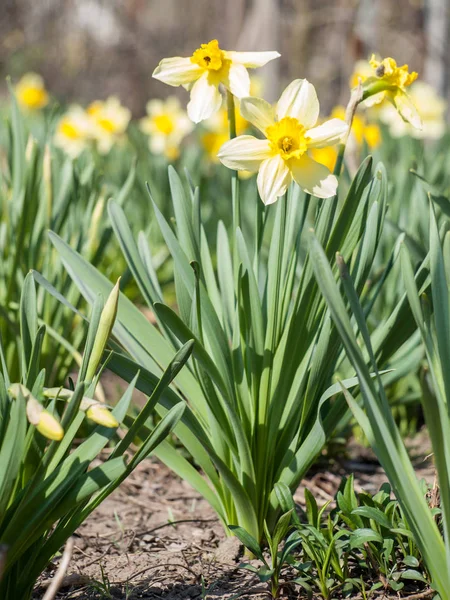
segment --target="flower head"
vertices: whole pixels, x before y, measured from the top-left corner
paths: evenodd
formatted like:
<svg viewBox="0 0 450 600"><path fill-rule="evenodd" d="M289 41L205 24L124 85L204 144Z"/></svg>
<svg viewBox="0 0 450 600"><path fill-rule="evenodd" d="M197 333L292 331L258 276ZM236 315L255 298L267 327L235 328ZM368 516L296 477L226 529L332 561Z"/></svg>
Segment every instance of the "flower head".
<svg viewBox="0 0 450 600"><path fill-rule="evenodd" d="M409 72L408 65L398 66L396 62L393 58L386 58L382 60L377 60L373 54L370 62L373 72L372 76L365 79L363 85L365 104L367 106L372 106L381 102L385 99L389 100L395 107L402 118L416 128L421 130L422 126L420 117L415 106L406 90L417 78L418 74L415 72Z"/></svg>
<svg viewBox="0 0 450 600"><path fill-rule="evenodd" d="M39 75L35 73L27 73L20 79L15 88L15 93L18 101L21 106L26 109L32 111L38 110L43 108L49 103L49 96L46 90L43 78Z"/></svg>
<svg viewBox="0 0 450 600"><path fill-rule="evenodd" d="M196 123L208 118L221 108L222 96L219 90L220 83L238 98L249 96L250 90L250 80L247 68L254 68L259 67L280 56L278 52L238 52L222 50L217 40L213 40L206 44L202 44L190 57L176 57L163 59L153 73L153 77L163 82L176 87L182 85L191 92L190 102L187 107L189 118Z"/></svg>
<svg viewBox="0 0 450 600"><path fill-rule="evenodd" d="M141 119L140 124L140 129L149 136L149 147L152 153L157 154L163 154L170 160L176 159L179 155L179 151L180 145L184 137L188 135L193 129L193 124L181 106L178 98L172 96L164 100L152 100L147 103L147 116Z"/></svg>
<svg viewBox="0 0 450 600"><path fill-rule="evenodd" d="M340 119L332 119L316 127L319 114L319 104L314 86L306 80L295 80L285 89L278 102L275 111L270 104L259 98L244 98L241 102L241 114L263 133L266 139L262 140L250 135L242 135L225 143L219 153L219 158L224 165L232 169L258 172L257 184L260 196L265 204L271 204L286 192L287 188L293 180L305 191L318 197L325 198L333 196L337 188L337 180L327 167L311 158L311 150L334 145L339 142L347 132L348 125Z"/></svg>
<svg viewBox="0 0 450 600"><path fill-rule="evenodd" d="M91 118L81 106L73 105L68 110L60 119L57 124L54 139L55 146L62 148L70 157L75 158L81 154L88 146L93 135L93 128Z"/></svg>
<svg viewBox="0 0 450 600"><path fill-rule="evenodd" d="M98 150L102 154L107 154L110 150L114 143L122 139L127 128L131 118L131 114L130 110L122 105L117 97L111 96L105 101L95 101L88 107L87 112L91 118L93 126L93 135L97 143Z"/></svg>

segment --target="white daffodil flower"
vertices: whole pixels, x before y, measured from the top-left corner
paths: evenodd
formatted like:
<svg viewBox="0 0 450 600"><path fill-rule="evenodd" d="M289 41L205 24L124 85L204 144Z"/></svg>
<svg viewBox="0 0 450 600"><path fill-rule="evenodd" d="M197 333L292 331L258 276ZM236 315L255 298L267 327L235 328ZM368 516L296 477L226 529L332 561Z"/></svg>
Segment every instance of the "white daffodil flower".
<svg viewBox="0 0 450 600"><path fill-rule="evenodd" d="M343 120L335 118L315 127L319 116L319 103L314 86L306 80L295 80L285 89L278 102L275 110L269 103L261 99L249 97L241 100L241 114L265 135L267 139L259 139L250 135L239 136L225 143L219 152L218 157L224 165L231 169L258 172L257 182L259 193L264 204L271 204L284 194L293 179L306 192L321 198L327 198L334 195L338 184L337 179L328 168L312 159L308 151L338 144L347 132L348 126Z"/></svg>
<svg viewBox="0 0 450 600"><path fill-rule="evenodd" d="M250 80L247 68L258 68L281 55L276 51L258 52L238 52L221 50L217 40L212 40L195 51L191 57L176 57L163 59L153 73L153 77L169 85L177 87L181 85L191 92L190 101L187 106L187 111L190 119L196 123L208 118L221 108L222 96L219 90L220 83L239 99L250 95Z"/></svg>

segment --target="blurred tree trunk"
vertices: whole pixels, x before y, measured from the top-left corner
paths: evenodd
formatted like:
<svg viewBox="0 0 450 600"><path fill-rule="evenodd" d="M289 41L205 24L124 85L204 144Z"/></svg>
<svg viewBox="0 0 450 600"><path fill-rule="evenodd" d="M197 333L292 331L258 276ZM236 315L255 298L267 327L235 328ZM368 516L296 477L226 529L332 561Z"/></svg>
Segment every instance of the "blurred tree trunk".
<svg viewBox="0 0 450 600"><path fill-rule="evenodd" d="M279 36L280 12L279 0L254 0L252 9L248 12L242 27L237 46L238 50L255 51L276 50L280 49ZM258 75L263 79L264 97L269 101L274 101L279 94L279 60L269 62Z"/></svg>
<svg viewBox="0 0 450 600"><path fill-rule="evenodd" d="M425 0L425 29L426 53L424 67L424 78L438 90L442 95L446 96L448 89L447 66L449 47L448 39L450 31L449 24L449 17L450 9L448 0Z"/></svg>

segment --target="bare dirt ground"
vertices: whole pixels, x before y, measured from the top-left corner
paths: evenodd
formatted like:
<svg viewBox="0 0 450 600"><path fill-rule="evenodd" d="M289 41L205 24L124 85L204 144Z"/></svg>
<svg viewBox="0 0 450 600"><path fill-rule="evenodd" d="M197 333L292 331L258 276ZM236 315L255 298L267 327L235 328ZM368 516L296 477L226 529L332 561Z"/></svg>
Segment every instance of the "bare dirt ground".
<svg viewBox="0 0 450 600"><path fill-rule="evenodd" d="M178 479L161 463L151 459L143 462L128 480L106 501L91 516L76 533L74 553L63 587L57 596L59 600L77 599L162 600L213 599L230 600L238 598L260 600L269 598L265 584L260 584L255 575L239 568L241 549L236 538L227 538L220 523L207 503L185 483ZM344 475L354 472L356 490L374 493L386 479L370 450L353 446L347 458L321 464L302 484L294 497L299 504L304 504L304 487L309 487L320 505L333 498ZM417 455L417 465L421 476L433 480L433 470L429 463L424 462L423 439L413 443L412 451ZM41 579L35 593L36 600L42 598L58 564L57 558ZM284 588L282 598L306 598L293 586ZM416 594L411 590L414 600L429 597L429 592ZM408 597L377 594L375 599Z"/></svg>

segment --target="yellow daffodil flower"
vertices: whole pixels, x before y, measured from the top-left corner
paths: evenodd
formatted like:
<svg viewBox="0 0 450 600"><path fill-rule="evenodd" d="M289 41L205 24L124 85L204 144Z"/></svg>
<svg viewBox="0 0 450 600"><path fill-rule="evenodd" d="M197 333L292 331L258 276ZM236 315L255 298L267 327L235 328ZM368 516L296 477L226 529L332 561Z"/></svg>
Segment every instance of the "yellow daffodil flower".
<svg viewBox="0 0 450 600"><path fill-rule="evenodd" d="M54 145L64 150L67 154L73 158L78 156L88 147L93 135L93 127L91 118L81 106L73 105L68 110L61 118L57 124L54 139Z"/></svg>
<svg viewBox="0 0 450 600"><path fill-rule="evenodd" d="M364 80L363 85L364 98L366 106L371 106L379 103L386 99L390 101L395 107L402 118L416 128L421 130L422 126L420 117L414 104L406 91L406 89L417 79L418 73L408 71L408 65L398 66L396 62L393 58L386 58L382 60L377 60L373 54L370 63L374 71L371 77Z"/></svg>
<svg viewBox="0 0 450 600"><path fill-rule="evenodd" d="M152 100L147 103L147 116L140 120L140 128L145 134L149 136L149 145L150 151L154 154L163 154L170 160L176 159L179 155L179 151L180 145L184 137L188 135L193 129L194 125L182 108L178 98L172 96L164 100Z"/></svg>
<svg viewBox="0 0 450 600"><path fill-rule="evenodd" d="M122 140L131 118L131 114L130 110L122 105L117 97L111 96L105 101L95 101L88 107L87 112L92 119L93 127L93 134L97 144L98 151L102 154L107 154L115 143Z"/></svg>
<svg viewBox="0 0 450 600"><path fill-rule="evenodd" d="M49 96L47 91L46 91L43 78L39 75L35 73L27 73L20 79L15 88L16 97L19 105L27 110L32 111L38 110L43 108L49 103Z"/></svg>
<svg viewBox="0 0 450 600"><path fill-rule="evenodd" d="M219 45L217 40L213 40L206 44L202 44L190 57L176 57L163 59L153 73L153 77L169 85L177 87L181 85L190 91L190 101L187 106L187 110L189 117L193 122L197 123L208 118L220 109L222 102L222 96L219 90L220 83L239 99L250 95L250 80L247 68L258 68L281 55L276 51L261 52L238 52L222 50Z"/></svg>
<svg viewBox="0 0 450 600"><path fill-rule="evenodd" d="M312 148L321 148L337 144L347 132L347 124L339 119L332 119L318 126L319 104L314 86L306 80L294 80L283 92L275 109L267 102L261 99L249 97L241 100L241 114L263 133L267 139L262 140L250 135L242 135L225 143L219 153L219 158L224 165L231 169L258 172L257 185L262 201L266 204L271 204L284 194L293 179L306 192L321 198L334 196L338 184L337 179L326 166L315 161L310 155Z"/></svg>
<svg viewBox="0 0 450 600"><path fill-rule="evenodd" d="M358 114L355 114L353 118L351 133L357 145L361 146L365 141L369 149L377 148L381 142L381 131L378 125L374 123L367 123L366 119ZM337 106L332 110L331 117L336 118L345 119L345 108L342 106Z"/></svg>
<svg viewBox="0 0 450 600"><path fill-rule="evenodd" d="M410 89L410 96L416 107L422 121L423 126L421 130L412 127L402 119L400 117L395 109L390 103L383 106L380 112L380 120L388 125L390 133L393 137L398 138L407 135L420 139L439 139L444 135L446 128L446 122L444 117L447 105L444 99L440 97L432 86L424 82L415 82Z"/></svg>
<svg viewBox="0 0 450 600"><path fill-rule="evenodd" d="M201 142L206 153L212 162L219 162L218 153L223 144L229 139L229 127L227 110L223 108L202 123L206 130L201 136ZM236 135L241 135L249 126L248 120L244 119L240 111L236 108L235 115Z"/></svg>

